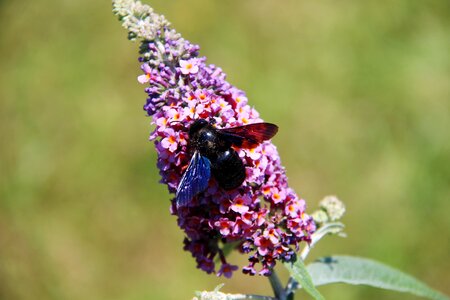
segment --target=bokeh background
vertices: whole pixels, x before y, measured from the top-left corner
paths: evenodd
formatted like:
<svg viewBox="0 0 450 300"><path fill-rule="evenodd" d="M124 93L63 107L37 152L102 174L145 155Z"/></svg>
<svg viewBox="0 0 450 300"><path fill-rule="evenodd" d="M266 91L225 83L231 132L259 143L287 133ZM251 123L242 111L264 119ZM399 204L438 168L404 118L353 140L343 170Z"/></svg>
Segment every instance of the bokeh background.
<svg viewBox="0 0 450 300"><path fill-rule="evenodd" d="M280 131L273 141L277 145L293 188L307 200L311 212L324 195L337 194L346 204L347 239L331 237L318 244L309 259L332 253L364 256L379 260L410 273L450 295L450 2L445 0L340 1L198 0L154 0L151 4L168 18L184 37L200 45L209 62L223 67L231 83L246 91L250 101L266 120L279 124ZM146 96L136 79L140 72L137 60L138 44L129 42L120 24L112 14L110 1L72 0L2 0L0 8L0 299L127 299L191 299L195 290L212 289L223 281L227 292L272 294L266 278L245 276L237 272L231 280L207 275L197 269L191 256L182 250L183 236L169 212L169 195L165 186L160 185L153 145L147 139L151 128L142 108ZM336 285L319 289L329 299L417 299L411 296L364 287ZM232 260L242 265L246 259L235 254Z"/></svg>

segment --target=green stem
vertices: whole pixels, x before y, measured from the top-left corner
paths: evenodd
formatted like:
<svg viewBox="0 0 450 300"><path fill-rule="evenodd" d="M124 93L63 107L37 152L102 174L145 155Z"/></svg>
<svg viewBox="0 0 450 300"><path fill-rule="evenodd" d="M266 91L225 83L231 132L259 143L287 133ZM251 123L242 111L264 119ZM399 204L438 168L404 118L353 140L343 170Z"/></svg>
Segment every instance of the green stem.
<svg viewBox="0 0 450 300"><path fill-rule="evenodd" d="M302 259L304 261L308 255L310 251L322 238L328 234L342 234L343 228L344 230L344 225L340 222L334 222L330 223L326 223L316 231L316 232L312 234L311 239L311 243L305 246L298 259ZM286 289L285 289L288 299L289 300L293 299L294 292L298 287L298 283L291 277L288 282Z"/></svg>
<svg viewBox="0 0 450 300"><path fill-rule="evenodd" d="M275 298L268 296L252 295L246 295L246 297L244 298L235 298L238 299L244 299L261 300L276 300Z"/></svg>
<svg viewBox="0 0 450 300"><path fill-rule="evenodd" d="M285 290L278 277L274 269L272 272L270 276L269 275L269 280L270 282L275 295L275 298L278 300L286 300L286 294Z"/></svg>
<svg viewBox="0 0 450 300"><path fill-rule="evenodd" d="M233 295L227 294L227 298L225 299L239 300L243 300L247 299L254 300L278 300L274 298L269 296L255 295L240 295L242 294Z"/></svg>
<svg viewBox="0 0 450 300"><path fill-rule="evenodd" d="M327 223L325 224L314 233L312 234L311 239L311 243L304 248L300 255L301 259L305 260L310 251L315 245L318 242L326 235L329 234L338 234L342 232L344 227L343 223L338 222L334 222L332 223Z"/></svg>

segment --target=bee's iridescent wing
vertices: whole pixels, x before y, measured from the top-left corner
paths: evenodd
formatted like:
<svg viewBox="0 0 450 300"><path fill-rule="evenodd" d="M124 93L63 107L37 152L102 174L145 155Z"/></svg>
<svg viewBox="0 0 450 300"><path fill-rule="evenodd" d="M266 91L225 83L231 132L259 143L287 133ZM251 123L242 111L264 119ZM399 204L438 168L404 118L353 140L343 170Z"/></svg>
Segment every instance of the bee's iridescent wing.
<svg viewBox="0 0 450 300"><path fill-rule="evenodd" d="M274 124L270 123L255 123L242 126L220 129L218 131L224 139L230 141L233 145L244 148L252 148L263 142L263 141L271 139L278 131L278 126Z"/></svg>
<svg viewBox="0 0 450 300"><path fill-rule="evenodd" d="M192 199L195 196L199 193L204 191L207 187L211 174L211 166L210 162L207 158L203 156L196 150L192 157L188 167L182 177L177 189L176 196L176 203L177 207L186 206Z"/></svg>

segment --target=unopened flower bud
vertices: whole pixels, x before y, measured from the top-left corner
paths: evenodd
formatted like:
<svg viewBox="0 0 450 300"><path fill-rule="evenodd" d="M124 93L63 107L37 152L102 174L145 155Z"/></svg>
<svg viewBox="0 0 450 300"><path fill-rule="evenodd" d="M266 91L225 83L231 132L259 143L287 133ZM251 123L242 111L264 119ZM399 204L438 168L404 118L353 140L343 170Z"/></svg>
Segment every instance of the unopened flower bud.
<svg viewBox="0 0 450 300"><path fill-rule="evenodd" d="M341 219L345 212L345 207L344 203L335 196L326 196L320 203L320 207L326 212L330 220L331 221L335 221Z"/></svg>

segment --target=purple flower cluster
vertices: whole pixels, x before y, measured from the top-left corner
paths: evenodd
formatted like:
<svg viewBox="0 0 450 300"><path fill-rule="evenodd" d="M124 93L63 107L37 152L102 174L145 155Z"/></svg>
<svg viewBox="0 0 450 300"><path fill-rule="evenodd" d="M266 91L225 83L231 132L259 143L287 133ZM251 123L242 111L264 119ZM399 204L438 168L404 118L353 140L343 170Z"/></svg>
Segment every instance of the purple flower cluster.
<svg viewBox="0 0 450 300"><path fill-rule="evenodd" d="M226 245L235 245L241 252L249 255L249 264L242 269L244 273L252 275L269 275L277 260L288 261L293 259L301 241L309 242L315 225L311 217L305 214L305 202L290 188L276 148L269 140L252 149L236 149L246 167L246 179L240 188L230 191L225 191L211 178L207 189L195 197L189 205L177 208L173 199L170 213L178 217L178 224L187 236L184 242L184 248L192 253L197 262L199 268L207 272L228 277L239 267L227 263L223 250ZM141 45L141 55L140 60L144 74L138 77L138 81L147 86L145 90L148 96L144 109L152 119L152 124L157 125L149 138L154 141L158 155L157 165L162 178L161 182L167 185L171 193L175 193L180 180L188 165L192 154L188 139L188 129L195 119L202 118L213 122L217 128L234 127L263 121L257 111L248 105L244 93L231 85L225 79L225 75L219 67L205 64L206 58L198 56L199 47L188 42L180 37L165 25L156 31L153 39L144 39ZM220 263L220 268L216 270L216 263Z"/></svg>

